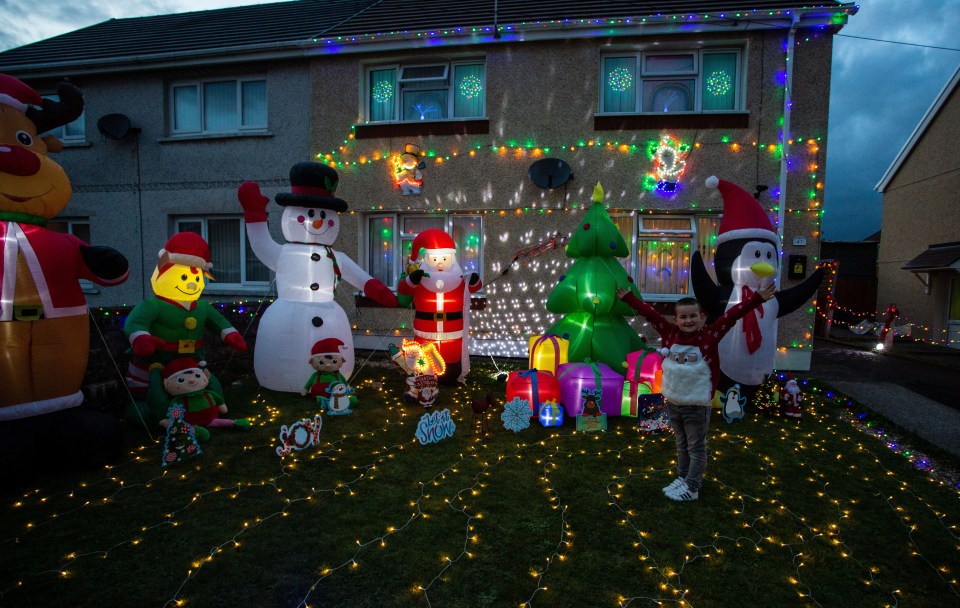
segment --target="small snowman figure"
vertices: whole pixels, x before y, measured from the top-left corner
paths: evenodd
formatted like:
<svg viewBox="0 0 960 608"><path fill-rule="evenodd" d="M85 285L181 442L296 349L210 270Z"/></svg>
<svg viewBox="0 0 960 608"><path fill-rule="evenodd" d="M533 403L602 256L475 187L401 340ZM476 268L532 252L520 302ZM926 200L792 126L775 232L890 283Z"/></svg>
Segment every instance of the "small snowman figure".
<svg viewBox="0 0 960 608"><path fill-rule="evenodd" d="M254 182L246 182L238 188L238 198L243 209L248 239L255 255L276 274L278 297L266 310L261 320L254 355L254 368L259 383L267 389L296 393L301 391L304 377L310 377L312 369L308 363L312 345L327 338L337 338L343 345L343 364L340 371L348 379L354 368L351 327L345 312L335 300L335 291L340 281L345 280L384 307L397 307L397 298L391 290L363 270L347 255L332 248L340 229L339 214L348 210L347 202L335 196L339 178L336 171L327 165L315 162L299 162L290 171L291 191L277 194L274 200L282 207L281 228L286 243L276 243L269 233L266 208L269 201Z"/></svg>
<svg viewBox="0 0 960 608"><path fill-rule="evenodd" d="M329 415L333 416L351 414L352 412L351 406L352 394L356 391L343 382L335 382L326 389L329 397L324 399Z"/></svg>
<svg viewBox="0 0 960 608"><path fill-rule="evenodd" d="M422 181L422 171L425 167L425 163L419 160L421 151L418 145L412 144L406 144L405 148L403 153L394 158L394 177L396 185L400 188L402 195L418 195L421 193Z"/></svg>

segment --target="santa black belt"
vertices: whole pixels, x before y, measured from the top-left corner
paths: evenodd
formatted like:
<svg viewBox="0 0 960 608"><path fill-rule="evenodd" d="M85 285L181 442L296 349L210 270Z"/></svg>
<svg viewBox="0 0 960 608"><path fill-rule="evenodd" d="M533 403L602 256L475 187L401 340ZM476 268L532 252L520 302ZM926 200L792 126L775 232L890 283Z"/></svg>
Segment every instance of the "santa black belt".
<svg viewBox="0 0 960 608"><path fill-rule="evenodd" d="M446 313L442 312L433 313L424 311L417 311L415 314L415 319L439 322L462 320L463 316L462 311L458 311Z"/></svg>

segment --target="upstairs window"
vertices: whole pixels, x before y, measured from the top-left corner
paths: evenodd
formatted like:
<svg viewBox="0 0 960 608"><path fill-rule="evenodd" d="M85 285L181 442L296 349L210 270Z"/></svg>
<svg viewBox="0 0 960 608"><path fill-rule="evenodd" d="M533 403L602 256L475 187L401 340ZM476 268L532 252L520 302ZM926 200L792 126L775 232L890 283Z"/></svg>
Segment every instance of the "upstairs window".
<svg viewBox="0 0 960 608"><path fill-rule="evenodd" d="M602 58L600 106L602 114L712 112L738 110L741 106L741 51L728 49L606 55Z"/></svg>
<svg viewBox="0 0 960 608"><path fill-rule="evenodd" d="M247 131L266 130L267 124L266 79L244 79L240 80L222 80L191 82L178 82L170 85L170 134L177 135L235 133Z"/></svg>
<svg viewBox="0 0 960 608"><path fill-rule="evenodd" d="M51 135L58 138L65 143L85 142L85 111L74 121L65 125L57 127L43 134L44 135ZM59 96L55 94L45 95L44 98L59 102Z"/></svg>
<svg viewBox="0 0 960 608"><path fill-rule="evenodd" d="M485 117L485 65L478 61L457 62L429 64L376 66L367 70L365 89L368 122L408 122Z"/></svg>

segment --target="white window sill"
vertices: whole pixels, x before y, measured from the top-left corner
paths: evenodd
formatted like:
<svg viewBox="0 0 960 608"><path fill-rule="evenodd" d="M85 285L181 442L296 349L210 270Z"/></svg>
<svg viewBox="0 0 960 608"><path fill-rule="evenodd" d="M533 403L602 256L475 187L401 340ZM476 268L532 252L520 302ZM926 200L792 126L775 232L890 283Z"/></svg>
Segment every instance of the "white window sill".
<svg viewBox="0 0 960 608"><path fill-rule="evenodd" d="M489 117L483 116L481 117L457 117L437 119L409 120L370 121L365 121L362 125L407 125L433 123L458 122L485 121L489 121Z"/></svg>
<svg viewBox="0 0 960 608"><path fill-rule="evenodd" d="M158 143L173 143L191 141L200 141L217 140L239 138L264 138L273 137L274 134L270 131L261 131L238 132L220 133L178 134L173 134L169 136L158 139Z"/></svg>
<svg viewBox="0 0 960 608"><path fill-rule="evenodd" d="M84 140L61 140L63 144L64 148L87 148L92 147L92 142Z"/></svg>
<svg viewBox="0 0 960 608"><path fill-rule="evenodd" d="M227 284L218 285L213 283L206 283L204 290L204 294L209 295L233 295L249 297L251 296L256 297L271 298L276 297L276 289L270 284L249 285Z"/></svg>

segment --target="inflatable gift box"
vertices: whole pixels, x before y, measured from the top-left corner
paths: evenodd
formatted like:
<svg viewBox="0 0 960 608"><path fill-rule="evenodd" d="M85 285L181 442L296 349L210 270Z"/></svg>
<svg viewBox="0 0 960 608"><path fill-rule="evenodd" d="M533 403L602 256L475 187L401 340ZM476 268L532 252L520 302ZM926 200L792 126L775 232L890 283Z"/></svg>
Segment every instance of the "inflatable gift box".
<svg viewBox="0 0 960 608"><path fill-rule="evenodd" d="M550 334L542 336L531 336L529 343L529 368L548 371L557 376L559 366L568 362L569 341Z"/></svg>
<svg viewBox="0 0 960 608"><path fill-rule="evenodd" d="M621 412L622 396L624 384L624 377L614 371L607 365L603 363L583 362L585 363L568 363L560 366L558 377L560 388L560 401L564 406L568 416L575 416L581 413L583 389L601 389L601 397L599 405L600 411L609 416L619 416Z"/></svg>
<svg viewBox="0 0 960 608"><path fill-rule="evenodd" d="M629 353L626 361L627 365L626 382L623 393L623 402L622 415L635 417L639 414L637 410L638 396L646 394L656 394L661 392L662 375L661 366L663 358L658 352L651 350L642 350Z"/></svg>
<svg viewBox="0 0 960 608"><path fill-rule="evenodd" d="M532 369L528 370L511 372L507 381L506 398L508 402L517 397L530 403L531 417L536 417L539 412L541 403L560 400L560 387L556 377L549 371Z"/></svg>

